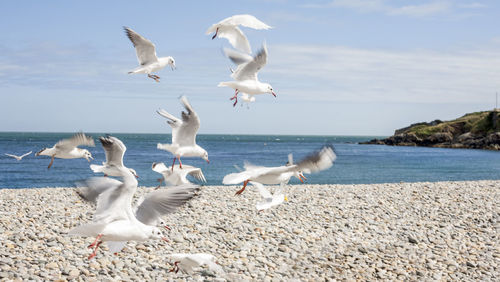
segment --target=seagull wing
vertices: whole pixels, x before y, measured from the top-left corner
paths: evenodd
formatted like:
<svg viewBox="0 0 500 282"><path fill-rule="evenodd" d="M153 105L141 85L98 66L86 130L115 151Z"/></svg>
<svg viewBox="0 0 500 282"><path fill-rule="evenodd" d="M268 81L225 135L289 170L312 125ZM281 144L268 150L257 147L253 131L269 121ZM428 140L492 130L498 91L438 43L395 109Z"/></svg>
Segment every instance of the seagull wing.
<svg viewBox="0 0 500 282"><path fill-rule="evenodd" d="M20 160L21 158L21 157L16 155L5 153L5 155L6 155L13 158Z"/></svg>
<svg viewBox="0 0 500 282"><path fill-rule="evenodd" d="M136 50L136 54L140 65L146 65L152 63L159 61L158 60L155 49L155 45L150 41L137 33L128 27L124 27L127 36L133 44Z"/></svg>
<svg viewBox="0 0 500 282"><path fill-rule="evenodd" d="M21 159L25 157L26 156L30 155L32 152L32 151L29 152L24 154L20 156Z"/></svg>
<svg viewBox="0 0 500 282"><path fill-rule="evenodd" d="M157 163L156 162L152 164L152 170L158 173L162 174L166 171L168 170L168 169L163 162Z"/></svg>
<svg viewBox="0 0 500 282"><path fill-rule="evenodd" d="M267 48L264 43L263 46L259 52L253 57L253 60L248 62L243 65L239 66L236 71L231 76L236 80L257 80L257 76L258 72L262 67L266 65L267 61Z"/></svg>
<svg viewBox="0 0 500 282"><path fill-rule="evenodd" d="M203 182L207 182L201 169L201 168L192 167L188 169L188 174L194 177L198 180ZM186 166L183 166L184 169L186 169Z"/></svg>
<svg viewBox="0 0 500 282"><path fill-rule="evenodd" d="M69 150L75 147L77 147L81 145L84 146L95 146L94 139L90 136L85 135L84 133L80 132L81 133L77 133L70 138L61 140L55 145L57 149Z"/></svg>
<svg viewBox="0 0 500 282"><path fill-rule="evenodd" d="M233 47L247 53L251 53L251 49L250 44L247 38L243 32L236 26L220 26L218 32L217 31L218 37L225 38L226 38Z"/></svg>
<svg viewBox="0 0 500 282"><path fill-rule="evenodd" d="M108 223L117 220L130 220L132 215L131 206L132 199L137 187L136 185L130 185L125 182L106 189L97 197L97 205L96 210L94 214L93 221L96 222L101 222Z"/></svg>
<svg viewBox="0 0 500 282"><path fill-rule="evenodd" d="M256 29L271 29L272 27L259 20L255 17L251 15L245 14L243 15L236 15L231 17L227 19L227 23L230 23L234 25L240 25L251 28Z"/></svg>
<svg viewBox="0 0 500 282"><path fill-rule="evenodd" d="M181 96L181 101L187 111L187 113L183 111L182 114L182 123L174 139L174 133L172 133L172 143L177 144L181 146L192 146L196 145L196 135L199 129L200 125L200 121L198 116L194 110L185 96Z"/></svg>
<svg viewBox="0 0 500 282"><path fill-rule="evenodd" d="M318 151L313 153L302 160L296 165L297 169L302 171L305 173L317 172L320 171L325 170L331 167L336 159L336 155L334 151L334 147L331 145L327 145Z"/></svg>
<svg viewBox="0 0 500 282"><path fill-rule="evenodd" d="M273 198L272 194L265 188L263 184L256 182L251 181L250 183L257 188L262 197L267 200Z"/></svg>
<svg viewBox="0 0 500 282"><path fill-rule="evenodd" d="M136 212L136 216L138 220L147 225L154 224L157 218L163 215L174 212L178 208L195 196L194 192L198 189L198 186L190 185L182 185L163 190L159 190L148 193L137 208Z"/></svg>
<svg viewBox="0 0 500 282"><path fill-rule="evenodd" d="M123 160L124 154L126 150L126 147L122 141L117 138L112 136L104 137L101 136L99 139L105 151L107 165L110 165L123 166Z"/></svg>
<svg viewBox="0 0 500 282"><path fill-rule="evenodd" d="M273 169L268 167L254 166L249 166L249 164L245 164L245 170L237 173L233 173L229 174L224 177L222 182L226 185L236 184L240 183L249 179L256 178L269 172Z"/></svg>
<svg viewBox="0 0 500 282"><path fill-rule="evenodd" d="M172 135L171 133L172 139L172 144L179 144L177 143L178 141L179 131L183 125L183 121L162 109L160 109L156 112L160 115L168 119L170 119L166 122L171 126L172 130Z"/></svg>
<svg viewBox="0 0 500 282"><path fill-rule="evenodd" d="M104 177L92 177L81 183L77 183L77 189L76 191L81 198L86 201L95 203L100 194L109 189L113 189L121 185L122 182L112 178Z"/></svg>

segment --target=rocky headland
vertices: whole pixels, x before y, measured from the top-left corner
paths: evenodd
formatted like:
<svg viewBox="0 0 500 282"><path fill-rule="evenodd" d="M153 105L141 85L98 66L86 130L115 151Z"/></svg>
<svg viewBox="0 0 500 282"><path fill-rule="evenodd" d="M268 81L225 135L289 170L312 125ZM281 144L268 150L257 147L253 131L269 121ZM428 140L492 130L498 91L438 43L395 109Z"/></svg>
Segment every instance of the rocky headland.
<svg viewBox="0 0 500 282"><path fill-rule="evenodd" d="M394 135L384 139L375 139L359 144L373 144L403 146L420 146L433 147L456 148L486 149L491 150L500 150L500 111L489 111L470 113L451 121L447 121L435 120L431 122L426 122L416 123L404 128L399 129L395 131Z"/></svg>

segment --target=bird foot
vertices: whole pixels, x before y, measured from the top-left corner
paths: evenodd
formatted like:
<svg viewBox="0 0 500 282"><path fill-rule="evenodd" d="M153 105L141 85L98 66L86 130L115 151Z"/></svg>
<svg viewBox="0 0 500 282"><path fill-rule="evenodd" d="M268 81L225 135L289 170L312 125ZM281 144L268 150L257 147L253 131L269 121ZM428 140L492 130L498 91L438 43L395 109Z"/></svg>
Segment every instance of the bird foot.
<svg viewBox="0 0 500 282"><path fill-rule="evenodd" d="M179 266L178 268L179 261L175 261L177 262L174 262L174 266L173 268L169 270L169 272L173 272L177 273L179 270Z"/></svg>

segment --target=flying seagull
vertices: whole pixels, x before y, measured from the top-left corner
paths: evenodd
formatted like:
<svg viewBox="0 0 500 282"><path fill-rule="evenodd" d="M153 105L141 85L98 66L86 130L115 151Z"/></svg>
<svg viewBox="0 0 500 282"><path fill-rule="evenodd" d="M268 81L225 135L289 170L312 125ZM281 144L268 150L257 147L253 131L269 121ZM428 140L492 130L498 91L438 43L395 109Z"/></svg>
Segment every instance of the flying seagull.
<svg viewBox="0 0 500 282"><path fill-rule="evenodd" d="M128 72L129 74L144 73L148 75L148 77L153 79L159 83L160 77L150 73L156 72L164 68L165 66L170 65L172 70L175 69L175 61L172 56L158 58L156 54L156 49L154 44L131 29L127 27L123 27L127 36L131 41L136 49L136 53L140 66L133 70Z"/></svg>
<svg viewBox="0 0 500 282"><path fill-rule="evenodd" d="M191 182L187 179L187 175L190 175L203 182L206 182L206 180L201 169L199 168L188 165L184 165L182 169L168 168L163 162L157 163L156 162L152 164L152 170L158 173L162 174L162 178L157 179L160 183L157 188L159 188L163 181L175 186L185 184L191 184Z"/></svg>
<svg viewBox="0 0 500 282"><path fill-rule="evenodd" d="M45 148L36 153L35 156L43 155L51 157L51 161L48 167L49 170L54 161L54 158L71 159L80 158L84 158L88 161L93 158L91 154L88 150L84 149L78 148L78 146L95 146L93 138L82 133L77 133L70 138L61 140L57 143L51 148Z"/></svg>
<svg viewBox="0 0 500 282"><path fill-rule="evenodd" d="M122 141L115 137L109 135L106 137L100 136L99 139L105 152L106 158L106 162L101 163L104 165L96 165L94 164L90 165L91 170L96 173L101 172L105 174L105 176L119 176L120 174L117 168L124 167L123 160L124 154L126 150L126 147ZM135 177L138 178L138 176L135 170L131 168L128 168Z"/></svg>
<svg viewBox="0 0 500 282"><path fill-rule="evenodd" d="M172 171L177 158L179 161L179 168L182 168L181 157L200 157L209 163L208 154L205 149L196 144L196 135L200 126L200 121L198 116L190 104L185 96L181 96L181 102L187 111L181 113L182 119L180 119L160 108L157 112L158 114L168 119L167 123L172 127L171 144L164 144L158 143L156 148L168 151L174 155L174 159L172 165Z"/></svg>
<svg viewBox="0 0 500 282"><path fill-rule="evenodd" d="M272 86L268 83L264 83L260 82L257 75L259 70L266 65L268 54L266 44L263 44L262 48L253 58L252 56L228 49L224 50L225 54L239 67L230 75L235 81L222 82L218 83L218 87L229 87L235 89L235 95L229 100L235 100L233 106L236 106L238 99L238 93L243 92L250 96L268 93L276 97L276 94L273 90Z"/></svg>
<svg viewBox="0 0 500 282"><path fill-rule="evenodd" d="M30 155L33 152L31 151L29 152L24 154L20 156L15 155L11 154L8 154L6 153L4 154L10 157L14 158L18 161L20 161L26 156Z"/></svg>
<svg viewBox="0 0 500 282"><path fill-rule="evenodd" d="M247 53L251 53L251 48L249 42L247 38L238 26L239 25L255 29L270 29L271 27L259 20L255 17L251 15L234 15L223 20L217 23L212 25L206 32L207 35L216 32L211 39L215 39L217 36L227 39L233 47Z"/></svg>

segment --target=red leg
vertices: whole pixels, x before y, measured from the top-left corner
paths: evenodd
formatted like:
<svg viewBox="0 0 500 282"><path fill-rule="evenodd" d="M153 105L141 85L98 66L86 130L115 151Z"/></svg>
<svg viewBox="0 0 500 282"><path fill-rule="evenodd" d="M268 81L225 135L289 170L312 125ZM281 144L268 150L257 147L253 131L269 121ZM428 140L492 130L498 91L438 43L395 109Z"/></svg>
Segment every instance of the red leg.
<svg viewBox="0 0 500 282"><path fill-rule="evenodd" d="M93 248L98 242L103 235L102 234L98 234L98 235L93 243L88 246L88 248Z"/></svg>
<svg viewBox="0 0 500 282"><path fill-rule="evenodd" d="M235 95L231 98L229 99L231 100L235 100L234 104L233 102L233 107L235 107L238 101L237 96L239 92L238 89L235 89Z"/></svg>
<svg viewBox="0 0 500 282"><path fill-rule="evenodd" d="M171 170L173 171L175 162L176 161L176 157L174 157Z"/></svg>
<svg viewBox="0 0 500 282"><path fill-rule="evenodd" d="M242 189L238 190L235 195L240 195L245 189L247 185L250 180L245 180L243 184L243 185Z"/></svg>
<svg viewBox="0 0 500 282"><path fill-rule="evenodd" d="M179 163L179 168L182 169L182 164L180 156L178 157Z"/></svg>
<svg viewBox="0 0 500 282"><path fill-rule="evenodd" d="M49 165L48 164L48 169L50 169L54 161L55 156L53 155L51 159L51 161Z"/></svg>
<svg viewBox="0 0 500 282"><path fill-rule="evenodd" d="M173 268L168 271L170 272L174 272L174 270L176 274L179 270L179 266L178 268L179 261L175 261L177 262L174 262L174 266Z"/></svg>
<svg viewBox="0 0 500 282"><path fill-rule="evenodd" d="M98 247L102 244L102 241L99 241L95 247L95 248L93 252L88 258L89 260L95 257L97 254Z"/></svg>

